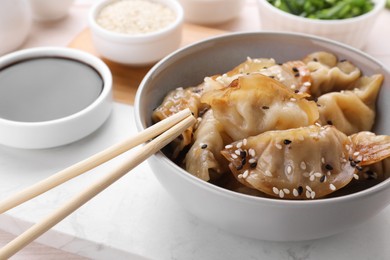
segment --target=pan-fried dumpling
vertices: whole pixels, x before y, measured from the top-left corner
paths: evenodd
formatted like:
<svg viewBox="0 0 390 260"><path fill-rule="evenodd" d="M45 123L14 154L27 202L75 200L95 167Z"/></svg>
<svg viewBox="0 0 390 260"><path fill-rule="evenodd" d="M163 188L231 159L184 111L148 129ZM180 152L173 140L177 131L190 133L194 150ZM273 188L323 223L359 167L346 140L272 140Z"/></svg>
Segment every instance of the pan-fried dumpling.
<svg viewBox="0 0 390 260"><path fill-rule="evenodd" d="M334 92L323 95L318 98L320 118L319 122L324 125L327 124L332 124L338 128L341 131L348 135L362 131L370 131L375 121L376 107L375 108L376 101L383 79L383 75L378 74L370 77L361 77L356 83L353 89L340 92Z"/></svg>
<svg viewBox="0 0 390 260"><path fill-rule="evenodd" d="M152 116L152 120L156 122L160 121L174 114L187 108L189 108L195 117L198 117L204 107L200 102L200 94L198 93L203 90L199 87L191 87L187 88L178 88L168 93L168 94L164 99L161 105L154 110ZM171 145L173 148L173 153L172 157L176 158L183 149L192 142L193 126L184 131L181 135L172 142Z"/></svg>
<svg viewBox="0 0 390 260"><path fill-rule="evenodd" d="M277 131L269 131L262 134L238 141L226 146L222 153L230 162L229 166L236 179L247 186L276 197L292 199L311 199L323 197L347 185L352 179L357 177L357 172L365 165L376 163L390 156L390 136L377 136L369 132L362 132L349 137L332 126L319 127L315 125L307 127Z"/></svg>
<svg viewBox="0 0 390 260"><path fill-rule="evenodd" d="M315 102L306 100L304 94L296 94L276 80L260 74L250 74L252 75L243 76L234 81L227 88L211 91L206 93L202 96L201 101L211 106L213 110L215 118L223 125L226 132L235 140L243 139L248 136L252 136L269 130L280 129L286 129L310 125L315 123L319 116L317 106Z"/></svg>
<svg viewBox="0 0 390 260"><path fill-rule="evenodd" d="M224 173L228 171L228 168L225 160L220 153L224 146L224 143L228 143L232 140L223 132L223 126L214 118L212 110L210 108L203 116L194 134L194 143L189 150L185 158L185 166L187 171L203 180L207 181L215 179Z"/></svg>
<svg viewBox="0 0 390 260"><path fill-rule="evenodd" d="M310 72L312 80L312 84L310 90L313 97L317 98L323 94L328 93L333 91L337 91L349 89L354 83L361 75L360 69L350 62L345 60L340 60L333 54L326 52L316 52L307 56L303 60Z"/></svg>

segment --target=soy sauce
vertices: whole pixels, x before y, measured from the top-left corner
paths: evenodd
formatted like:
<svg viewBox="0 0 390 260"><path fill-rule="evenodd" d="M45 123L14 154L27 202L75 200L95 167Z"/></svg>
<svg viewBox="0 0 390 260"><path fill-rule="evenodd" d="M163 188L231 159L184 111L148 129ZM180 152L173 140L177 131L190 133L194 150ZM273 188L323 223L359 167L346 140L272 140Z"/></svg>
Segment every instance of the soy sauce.
<svg viewBox="0 0 390 260"><path fill-rule="evenodd" d="M103 89L103 80L99 73L92 67L79 61L60 57L39 57L20 61L0 69L0 118L16 121L27 122L37 122L53 120L65 117L71 115L80 111L92 104L99 96Z"/></svg>

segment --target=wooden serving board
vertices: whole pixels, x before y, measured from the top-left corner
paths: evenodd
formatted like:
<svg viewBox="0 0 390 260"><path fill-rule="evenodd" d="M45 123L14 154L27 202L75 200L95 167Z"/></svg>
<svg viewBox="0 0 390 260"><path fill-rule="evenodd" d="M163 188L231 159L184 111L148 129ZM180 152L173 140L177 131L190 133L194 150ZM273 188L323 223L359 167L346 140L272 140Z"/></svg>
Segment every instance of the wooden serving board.
<svg viewBox="0 0 390 260"><path fill-rule="evenodd" d="M135 95L138 87L143 78L152 66L142 67L134 67L120 64L113 62L101 57L94 47L92 40L91 32L89 28L86 28L69 43L68 47L82 50L90 53L102 59L107 64L111 71L113 76L113 93L115 101L128 104L133 104ZM183 34L181 47L183 47L194 42L218 35L226 33L226 31L224 31L200 26L189 24L184 24L183 29Z"/></svg>

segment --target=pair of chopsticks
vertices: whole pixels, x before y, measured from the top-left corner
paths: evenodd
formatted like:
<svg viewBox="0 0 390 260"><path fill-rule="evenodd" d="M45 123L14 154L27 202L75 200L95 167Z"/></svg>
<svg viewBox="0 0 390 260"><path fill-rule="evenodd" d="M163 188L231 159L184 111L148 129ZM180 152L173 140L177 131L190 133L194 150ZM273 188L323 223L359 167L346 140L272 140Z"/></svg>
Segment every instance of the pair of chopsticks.
<svg viewBox="0 0 390 260"><path fill-rule="evenodd" d="M133 153L131 158L129 158L115 168L105 176L75 196L61 207L28 229L9 243L0 249L0 259L6 259L10 257L44 233L106 188L123 176L132 169L165 146L177 137L186 129L196 122L189 109L186 109L169 117L146 129L140 133L125 140L106 149L39 182L0 202L0 214L29 200L73 178L106 162L136 146L151 140L142 147Z"/></svg>

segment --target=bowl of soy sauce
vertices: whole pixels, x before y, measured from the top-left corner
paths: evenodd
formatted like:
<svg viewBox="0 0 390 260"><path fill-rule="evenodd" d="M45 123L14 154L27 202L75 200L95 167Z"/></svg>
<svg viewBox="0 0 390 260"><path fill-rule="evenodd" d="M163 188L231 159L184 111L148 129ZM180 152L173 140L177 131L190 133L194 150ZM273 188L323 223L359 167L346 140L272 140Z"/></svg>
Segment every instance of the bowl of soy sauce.
<svg viewBox="0 0 390 260"><path fill-rule="evenodd" d="M110 114L112 105L112 75L105 63L98 58L85 52L68 48L46 47L22 50L0 57L0 144L13 147L31 149L37 149L54 147L72 143L92 133L103 124Z"/></svg>

